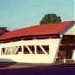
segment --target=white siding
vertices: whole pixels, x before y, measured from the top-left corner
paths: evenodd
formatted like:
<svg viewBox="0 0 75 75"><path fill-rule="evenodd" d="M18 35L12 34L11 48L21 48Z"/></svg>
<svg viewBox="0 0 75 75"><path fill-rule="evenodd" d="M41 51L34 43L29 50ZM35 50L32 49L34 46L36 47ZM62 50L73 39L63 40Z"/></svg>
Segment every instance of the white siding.
<svg viewBox="0 0 75 75"><path fill-rule="evenodd" d="M15 42L5 43L2 44L1 42L0 47L0 52L2 48L12 47L17 46L30 45L35 45L33 46L40 45L49 45L49 52L51 53L47 54L21 54L23 53L16 55L0 55L0 59L8 59L12 60L16 62L29 63L53 63L55 60L58 49L59 45L60 39L49 39L38 40L34 39L34 40L23 41L25 40Z"/></svg>
<svg viewBox="0 0 75 75"><path fill-rule="evenodd" d="M75 24L73 27L68 30L65 34L66 35L75 35Z"/></svg>

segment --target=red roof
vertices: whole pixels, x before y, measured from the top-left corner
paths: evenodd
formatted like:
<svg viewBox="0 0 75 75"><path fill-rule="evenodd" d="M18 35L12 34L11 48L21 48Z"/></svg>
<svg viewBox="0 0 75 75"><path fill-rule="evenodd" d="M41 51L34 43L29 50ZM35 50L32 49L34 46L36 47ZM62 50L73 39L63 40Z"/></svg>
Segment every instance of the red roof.
<svg viewBox="0 0 75 75"><path fill-rule="evenodd" d="M73 24L74 24L74 21L66 21L68 22L55 23L50 24L38 25L29 27L16 30L12 31L9 32L1 36L0 35L0 40L10 39L11 38L24 36L28 36L41 35L46 35L50 34L48 35L53 34L59 34L68 27Z"/></svg>

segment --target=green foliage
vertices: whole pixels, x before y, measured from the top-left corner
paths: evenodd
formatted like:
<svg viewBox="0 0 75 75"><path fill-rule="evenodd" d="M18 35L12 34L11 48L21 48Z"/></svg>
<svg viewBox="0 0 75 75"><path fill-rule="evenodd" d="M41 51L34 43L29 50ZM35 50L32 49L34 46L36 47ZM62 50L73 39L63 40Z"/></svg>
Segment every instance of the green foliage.
<svg viewBox="0 0 75 75"><path fill-rule="evenodd" d="M42 19L40 22L40 24L45 24L50 23L61 22L61 20L60 16L58 16L55 14L46 14Z"/></svg>

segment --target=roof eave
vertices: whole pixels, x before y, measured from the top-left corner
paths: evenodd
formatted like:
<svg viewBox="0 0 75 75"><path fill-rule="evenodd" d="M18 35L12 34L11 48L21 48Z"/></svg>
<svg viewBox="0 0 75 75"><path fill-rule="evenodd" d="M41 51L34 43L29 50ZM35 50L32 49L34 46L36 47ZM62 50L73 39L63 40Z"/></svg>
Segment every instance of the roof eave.
<svg viewBox="0 0 75 75"><path fill-rule="evenodd" d="M74 26L74 23L71 24L67 26L69 27L67 27L59 33L61 34L59 35L64 35L68 30Z"/></svg>

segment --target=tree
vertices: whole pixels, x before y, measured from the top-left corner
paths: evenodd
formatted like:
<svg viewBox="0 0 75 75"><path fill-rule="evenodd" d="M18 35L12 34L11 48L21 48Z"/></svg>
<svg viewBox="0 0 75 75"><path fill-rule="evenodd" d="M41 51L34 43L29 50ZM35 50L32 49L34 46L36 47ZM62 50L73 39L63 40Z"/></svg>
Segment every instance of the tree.
<svg viewBox="0 0 75 75"><path fill-rule="evenodd" d="M40 22L40 24L44 24L51 23L61 22L61 20L60 16L58 16L55 14L46 14L42 19Z"/></svg>

